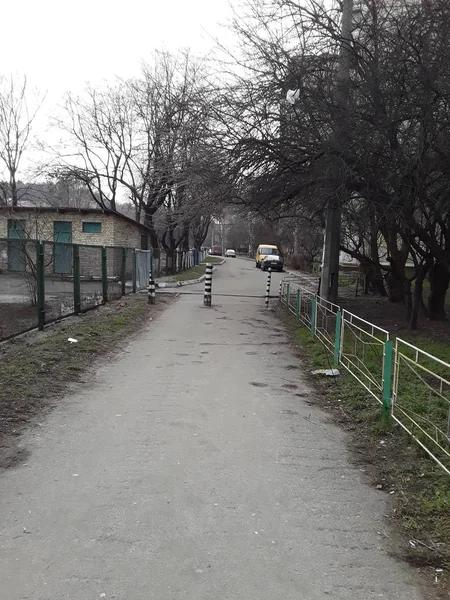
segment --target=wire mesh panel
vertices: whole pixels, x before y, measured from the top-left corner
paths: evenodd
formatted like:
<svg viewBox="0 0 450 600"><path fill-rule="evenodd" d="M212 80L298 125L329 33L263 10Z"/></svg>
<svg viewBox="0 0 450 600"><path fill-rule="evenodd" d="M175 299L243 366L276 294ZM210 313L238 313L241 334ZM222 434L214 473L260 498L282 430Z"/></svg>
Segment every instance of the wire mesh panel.
<svg viewBox="0 0 450 600"><path fill-rule="evenodd" d="M44 242L44 279L45 301L45 318L46 322L50 322L75 313L74 298L73 259L73 247L69 244L62 244L51 242Z"/></svg>
<svg viewBox="0 0 450 600"><path fill-rule="evenodd" d="M103 303L102 282L102 246L93 246L81 245L78 247L79 263L80 289L80 308L82 311L97 307Z"/></svg>
<svg viewBox="0 0 450 600"><path fill-rule="evenodd" d="M122 249L118 247L106 247L107 261L107 291L109 300L121 298L122 294L122 286L121 282L122 270Z"/></svg>
<svg viewBox="0 0 450 600"><path fill-rule="evenodd" d="M0 239L0 340L8 338L38 326L37 293L37 244L34 240L20 239Z"/></svg>
<svg viewBox="0 0 450 600"><path fill-rule="evenodd" d="M152 262L152 254L150 250L136 250L136 289L139 290L146 289L148 286L149 273ZM157 277L154 273L152 277Z"/></svg>
<svg viewBox="0 0 450 600"><path fill-rule="evenodd" d="M395 362L392 404L392 414L394 418L446 472L450 474L450 365L410 344L397 338L395 346Z"/></svg>
<svg viewBox="0 0 450 600"><path fill-rule="evenodd" d="M125 282L124 293L128 294L132 293L133 289L134 265L134 252L132 248L122 248L122 254L123 266L124 268L123 273Z"/></svg>
<svg viewBox="0 0 450 600"><path fill-rule="evenodd" d="M388 332L344 310L342 316L340 354L340 362L370 393L377 401L382 402L382 394L384 382L384 364L385 342L389 340Z"/></svg>
<svg viewBox="0 0 450 600"><path fill-rule="evenodd" d="M320 297L317 297L316 305L315 326L315 332L316 336L323 344L328 351L333 354L335 349L336 335L336 323L337 315L340 309L338 305L332 303Z"/></svg>

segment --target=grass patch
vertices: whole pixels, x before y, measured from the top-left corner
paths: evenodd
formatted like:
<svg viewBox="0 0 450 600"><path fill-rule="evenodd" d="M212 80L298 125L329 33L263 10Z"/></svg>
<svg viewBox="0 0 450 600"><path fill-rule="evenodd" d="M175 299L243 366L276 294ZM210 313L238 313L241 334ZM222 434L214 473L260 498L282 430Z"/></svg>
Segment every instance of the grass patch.
<svg viewBox="0 0 450 600"><path fill-rule="evenodd" d="M84 376L97 358L106 356L110 357L122 349L126 338L147 324L150 315L153 317L162 311L172 299L166 296L159 296L155 306L148 306L146 295L137 294L111 303L78 317L70 317L44 332L34 332L26 336L14 339L0 346L0 358L2 366L0 370L0 467L8 467L15 463L15 438L23 427L42 411L55 403L57 398L65 394L72 383L82 381ZM79 342L71 344L67 341L70 336Z"/></svg>
<svg viewBox="0 0 450 600"><path fill-rule="evenodd" d="M169 281L187 281L200 278L201 276L205 274L206 263L217 264L222 263L223 259L222 257L210 256L204 261L198 265L192 268L180 273L178 273L170 277Z"/></svg>
<svg viewBox="0 0 450 600"><path fill-rule="evenodd" d="M389 494L390 504L389 518L395 529L401 533L398 552L399 556L408 560L428 575L433 582L438 578L437 592L447 599L450 592L450 477L428 457L418 444L393 421L382 419L381 405L341 366L341 376L337 378L314 378L314 383L321 393L317 397L317 404L332 414L335 421L351 433L350 446L354 462L369 474L372 485ZM309 369L328 368L333 367L333 359L318 340L312 339L309 331L284 309L279 309L280 318L285 322L295 341L302 349L303 359ZM417 402L421 390L413 387L408 390L412 402ZM444 569L442 573L435 569Z"/></svg>

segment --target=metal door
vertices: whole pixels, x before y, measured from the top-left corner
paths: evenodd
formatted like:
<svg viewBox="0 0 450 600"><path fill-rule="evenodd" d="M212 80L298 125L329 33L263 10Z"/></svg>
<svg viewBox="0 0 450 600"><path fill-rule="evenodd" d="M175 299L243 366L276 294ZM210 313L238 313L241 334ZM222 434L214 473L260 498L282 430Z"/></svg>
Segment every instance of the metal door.
<svg viewBox="0 0 450 600"><path fill-rule="evenodd" d="M8 270L13 271L25 271L26 260L25 225L25 220L18 220L8 219Z"/></svg>
<svg viewBox="0 0 450 600"><path fill-rule="evenodd" d="M72 222L66 221L54 221L53 229L54 245L54 274L72 274L72 267L73 263L72 254Z"/></svg>

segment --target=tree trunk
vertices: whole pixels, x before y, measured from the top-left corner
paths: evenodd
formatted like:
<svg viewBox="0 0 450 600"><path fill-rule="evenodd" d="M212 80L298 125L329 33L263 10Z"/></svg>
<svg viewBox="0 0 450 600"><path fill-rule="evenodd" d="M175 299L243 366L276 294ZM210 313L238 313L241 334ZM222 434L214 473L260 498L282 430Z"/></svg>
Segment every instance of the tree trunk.
<svg viewBox="0 0 450 600"><path fill-rule="evenodd" d="M418 324L418 320L421 308L423 304L423 278L417 278L414 285L414 290L412 300L412 309L411 316L409 320L409 327L413 330L417 329Z"/></svg>
<svg viewBox="0 0 450 600"><path fill-rule="evenodd" d="M447 268L442 264L437 262L430 268L430 295L428 299L428 303L429 319L441 321L446 320L445 300L450 280L449 274Z"/></svg>
<svg viewBox="0 0 450 600"><path fill-rule="evenodd" d="M431 259L427 259L421 264L416 266L417 271L412 300L412 309L411 316L409 320L409 327L414 330L417 329L419 316L421 313L426 315L427 313L425 306L424 308L423 293L423 283L431 265Z"/></svg>
<svg viewBox="0 0 450 600"><path fill-rule="evenodd" d="M17 208L18 204L18 193L17 184L14 173L11 173L10 182L11 197L12 201L12 206Z"/></svg>
<svg viewBox="0 0 450 600"><path fill-rule="evenodd" d="M184 223L183 230L183 238L181 247L182 251L187 252L189 251L189 247L190 227L188 222Z"/></svg>
<svg viewBox="0 0 450 600"><path fill-rule="evenodd" d="M406 309L406 319L408 323L410 323L412 316L412 302L411 283L408 279L404 279L404 301Z"/></svg>
<svg viewBox="0 0 450 600"><path fill-rule="evenodd" d="M377 222L375 216L375 210L373 204L369 202L370 216L370 256L372 261L371 272L371 280L372 290L374 294L386 297L387 293L384 285L383 276L379 260L378 233L379 231Z"/></svg>
<svg viewBox="0 0 450 600"><path fill-rule="evenodd" d="M391 270L388 274L386 278L387 290L389 301L395 303L400 303L404 301L405 297L404 293L405 291L404 280L404 276L401 276L397 268L393 262L391 264Z"/></svg>

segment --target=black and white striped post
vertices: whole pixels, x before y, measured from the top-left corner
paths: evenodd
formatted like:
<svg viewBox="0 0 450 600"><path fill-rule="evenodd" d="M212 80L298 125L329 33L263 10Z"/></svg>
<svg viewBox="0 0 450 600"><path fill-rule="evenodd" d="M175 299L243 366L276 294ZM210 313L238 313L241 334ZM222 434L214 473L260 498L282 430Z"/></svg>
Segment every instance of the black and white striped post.
<svg viewBox="0 0 450 600"><path fill-rule="evenodd" d="M212 291L212 273L213 267L211 263L207 263L206 266L205 277L204 300L203 305L206 307L211 307Z"/></svg>
<svg viewBox="0 0 450 600"><path fill-rule="evenodd" d="M152 267L151 263L149 269L148 291L148 303L151 304L155 304L156 300L156 287L155 283L153 279Z"/></svg>
<svg viewBox="0 0 450 600"><path fill-rule="evenodd" d="M265 303L265 307L268 308L269 306L270 289L271 285L271 269L269 266L268 273L266 287Z"/></svg>
<svg viewBox="0 0 450 600"><path fill-rule="evenodd" d="M281 302L282 296L282 286L283 282L284 281L280 280L279 289L279 298Z"/></svg>

